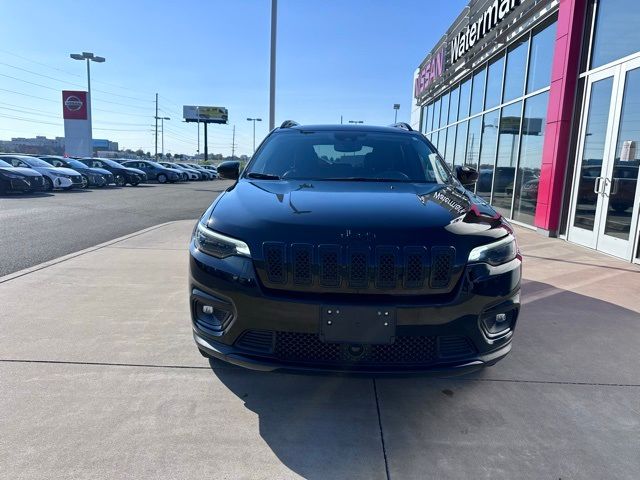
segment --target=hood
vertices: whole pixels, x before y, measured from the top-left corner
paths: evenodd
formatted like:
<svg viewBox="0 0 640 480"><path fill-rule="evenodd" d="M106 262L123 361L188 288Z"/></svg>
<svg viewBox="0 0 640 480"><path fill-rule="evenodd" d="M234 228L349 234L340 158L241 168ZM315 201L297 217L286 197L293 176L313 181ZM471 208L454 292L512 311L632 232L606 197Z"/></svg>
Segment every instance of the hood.
<svg viewBox="0 0 640 480"><path fill-rule="evenodd" d="M78 176L79 174L77 171L69 168L63 167L51 167L47 169L53 173L59 173L72 176Z"/></svg>
<svg viewBox="0 0 640 480"><path fill-rule="evenodd" d="M40 177L41 174L34 170L29 168L19 167L0 167L3 172L19 174L28 177Z"/></svg>
<svg viewBox="0 0 640 480"><path fill-rule="evenodd" d="M103 175L111 175L113 174L109 171L105 169L99 168L88 168L90 167L86 168L93 173Z"/></svg>
<svg viewBox="0 0 640 480"><path fill-rule="evenodd" d="M355 244L404 246L415 245L455 245L465 251L507 234L506 222L483 200L459 186L393 182L270 181L241 179L236 185L220 196L209 214L208 227L244 241L259 251L263 242L274 242L351 245Z"/></svg>

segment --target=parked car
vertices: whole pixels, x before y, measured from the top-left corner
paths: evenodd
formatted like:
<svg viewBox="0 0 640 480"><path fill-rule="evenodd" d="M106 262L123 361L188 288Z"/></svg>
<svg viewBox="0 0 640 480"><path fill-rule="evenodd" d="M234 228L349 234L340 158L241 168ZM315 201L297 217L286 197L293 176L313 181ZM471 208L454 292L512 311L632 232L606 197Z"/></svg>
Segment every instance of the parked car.
<svg viewBox="0 0 640 480"><path fill-rule="evenodd" d="M203 178L203 180L213 180L215 177L211 172L205 169L201 166L193 163L184 163L181 165L185 165L189 167L194 169L202 174Z"/></svg>
<svg viewBox="0 0 640 480"><path fill-rule="evenodd" d="M201 167L213 173L214 174L214 178L218 178L217 168L215 166L211 165L204 165Z"/></svg>
<svg viewBox="0 0 640 480"><path fill-rule="evenodd" d="M463 373L496 363L509 353L520 307L521 258L511 225L487 204L466 189L478 179L478 172L467 166L458 166L453 174L424 135L401 123L393 127L353 126L302 126L290 121L271 131L241 174L239 161L218 164L219 177L237 181L214 201L195 226L190 246L189 300L194 338L201 354L250 368L265 370L287 369L362 372L412 372Z"/></svg>
<svg viewBox="0 0 640 480"><path fill-rule="evenodd" d="M65 158L58 156L39 156L39 158L55 167L60 167L73 169L82 175L82 183L81 188L87 188L91 186L102 187L114 183L114 177L108 170L97 168L90 168L78 160Z"/></svg>
<svg viewBox="0 0 640 480"><path fill-rule="evenodd" d="M0 160L0 194L5 194L11 192L35 192L44 190L45 187L43 175L29 168L23 168L15 167L3 160Z"/></svg>
<svg viewBox="0 0 640 480"><path fill-rule="evenodd" d="M184 180L197 180L201 179L201 174L197 171L193 169L188 168L178 164L169 162L158 162L167 168L175 169L175 170L179 171L183 174Z"/></svg>
<svg viewBox="0 0 640 480"><path fill-rule="evenodd" d="M143 180L143 176L138 172L133 169L130 169L110 159L98 158L83 158L78 161L90 168L97 168L104 169L110 172L114 175L114 182L117 187L122 187L128 184L136 186Z"/></svg>
<svg viewBox="0 0 640 480"><path fill-rule="evenodd" d="M41 174L44 178L44 190L51 191L55 188L59 188L65 190L69 190L73 188L81 188L82 184L82 176L76 171L72 169L55 167L44 161L36 157L16 154L1 154L0 159L16 167L31 169Z"/></svg>
<svg viewBox="0 0 640 480"><path fill-rule="evenodd" d="M122 163L122 165L131 168L135 168L144 172L149 180L155 180L161 183L181 181L181 174L173 169L167 168L153 161L148 161L130 160Z"/></svg>

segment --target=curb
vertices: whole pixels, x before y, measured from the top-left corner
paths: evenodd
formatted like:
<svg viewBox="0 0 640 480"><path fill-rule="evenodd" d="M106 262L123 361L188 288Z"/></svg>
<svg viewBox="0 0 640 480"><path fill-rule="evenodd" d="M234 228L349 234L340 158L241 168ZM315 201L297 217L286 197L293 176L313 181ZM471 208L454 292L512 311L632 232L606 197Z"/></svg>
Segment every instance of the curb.
<svg viewBox="0 0 640 480"><path fill-rule="evenodd" d="M185 220L176 220L163 223L134 232L108 241L79 251L68 254L16 272L0 277L0 284L2 284L9 281L49 267L86 254L90 253L115 244L129 239L149 232ZM194 222L198 220L195 218Z"/></svg>

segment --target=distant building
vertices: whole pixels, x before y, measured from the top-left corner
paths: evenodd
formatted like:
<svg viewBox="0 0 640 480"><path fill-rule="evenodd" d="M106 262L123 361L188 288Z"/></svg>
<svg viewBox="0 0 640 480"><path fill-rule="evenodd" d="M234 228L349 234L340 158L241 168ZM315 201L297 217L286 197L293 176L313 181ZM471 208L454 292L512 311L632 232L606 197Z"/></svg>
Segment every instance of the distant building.
<svg viewBox="0 0 640 480"><path fill-rule="evenodd" d="M4 141L0 140L0 151L12 153L44 154L55 155L63 155L65 152L65 137L57 137L50 139L45 136L37 136L34 138L15 137L8 141ZM93 146L94 152L111 151L116 152L120 149L118 142L114 142L107 139L93 139Z"/></svg>

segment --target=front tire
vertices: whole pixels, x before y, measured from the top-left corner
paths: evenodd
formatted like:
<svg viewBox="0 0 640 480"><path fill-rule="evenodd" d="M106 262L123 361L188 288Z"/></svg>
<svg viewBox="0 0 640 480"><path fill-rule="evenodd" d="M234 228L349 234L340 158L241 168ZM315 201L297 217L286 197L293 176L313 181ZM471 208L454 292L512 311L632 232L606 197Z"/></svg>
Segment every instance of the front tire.
<svg viewBox="0 0 640 480"><path fill-rule="evenodd" d="M157 178L158 182L162 184L166 183L167 182L167 178L165 174L159 174Z"/></svg>
<svg viewBox="0 0 640 480"><path fill-rule="evenodd" d="M138 186L140 182L139 178L131 181L130 180L129 184L134 187Z"/></svg>
<svg viewBox="0 0 640 480"><path fill-rule="evenodd" d="M53 191L54 187L53 182L50 178L45 176L44 179L45 184L44 191L49 192Z"/></svg>
<svg viewBox="0 0 640 480"><path fill-rule="evenodd" d="M87 189L89 185L89 178L84 175L82 175L82 183L80 187L82 189Z"/></svg>
<svg viewBox="0 0 640 480"><path fill-rule="evenodd" d="M118 187L123 187L126 185L126 181L124 177L121 175L116 175L115 178L115 185Z"/></svg>

